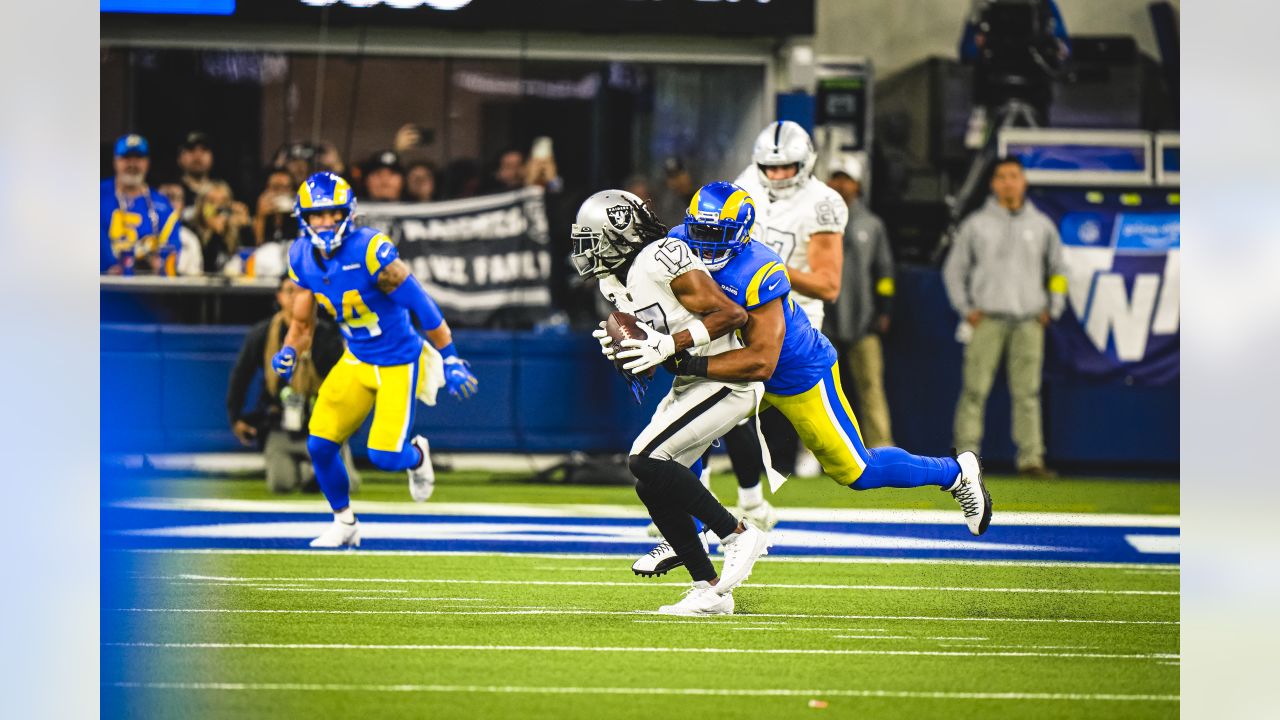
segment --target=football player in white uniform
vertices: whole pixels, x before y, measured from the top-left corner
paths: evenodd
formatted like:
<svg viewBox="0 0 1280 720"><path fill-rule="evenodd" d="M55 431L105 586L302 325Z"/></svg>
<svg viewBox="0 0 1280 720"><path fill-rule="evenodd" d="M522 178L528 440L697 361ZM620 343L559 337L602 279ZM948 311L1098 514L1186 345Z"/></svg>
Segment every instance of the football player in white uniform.
<svg viewBox="0 0 1280 720"><path fill-rule="evenodd" d="M767 533L732 516L690 470L711 443L756 410L764 389L760 382L725 383L701 378L679 377L657 409L649 425L638 435L629 453L629 467L637 479L636 492L665 539L695 581L681 601L659 608L661 613L689 615L732 614L732 589L746 578L756 560L767 551ZM607 358L627 361L623 371L642 377L683 349L695 355L713 355L742 346L733 332L746 324L748 314L725 295L703 265L680 240L666 237L667 230L637 196L621 190L604 190L588 198L579 209L572 231L573 263L580 275L598 278L601 293L620 310L638 317L647 336L642 340L625 339L617 349L602 324L595 334ZM723 571L718 577L693 518L720 537L725 556Z"/></svg>
<svg viewBox="0 0 1280 720"><path fill-rule="evenodd" d="M757 137L752 151L752 164L733 182L747 191L756 202L759 214L751 236L778 254L787 266L794 298L815 328L822 329L825 303L835 301L840 291L843 256L843 235L849 211L839 194L812 176L817 153L807 132L798 124L789 120L770 123ZM769 529L776 520L774 510L763 498L758 479L762 470L755 458L759 456L757 434L749 426L732 431L725 441L739 482L739 508L748 519ZM796 474L803 477L821 474L821 467L811 452L799 445L793 429L782 423L770 426L771 438L785 437L797 449Z"/></svg>

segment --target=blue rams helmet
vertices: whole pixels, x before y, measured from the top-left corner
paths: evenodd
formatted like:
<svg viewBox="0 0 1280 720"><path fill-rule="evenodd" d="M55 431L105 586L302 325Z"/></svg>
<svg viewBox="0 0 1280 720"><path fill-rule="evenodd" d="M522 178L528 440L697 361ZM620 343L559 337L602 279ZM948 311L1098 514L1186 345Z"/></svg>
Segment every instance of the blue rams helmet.
<svg viewBox="0 0 1280 720"><path fill-rule="evenodd" d="M340 246L346 235L353 230L353 218L356 213L356 199L353 189L345 179L331 172L317 172L309 177L299 188L295 202L294 213L299 221L299 237L309 239L313 246L327 253L331 253ZM314 229L307 223L306 215L324 210L340 210L346 213L336 227Z"/></svg>
<svg viewBox="0 0 1280 720"><path fill-rule="evenodd" d="M753 201L747 191L730 182L718 181L703 186L693 196L685 214L685 241L709 270L719 270L750 243L750 232L756 217L756 209Z"/></svg>

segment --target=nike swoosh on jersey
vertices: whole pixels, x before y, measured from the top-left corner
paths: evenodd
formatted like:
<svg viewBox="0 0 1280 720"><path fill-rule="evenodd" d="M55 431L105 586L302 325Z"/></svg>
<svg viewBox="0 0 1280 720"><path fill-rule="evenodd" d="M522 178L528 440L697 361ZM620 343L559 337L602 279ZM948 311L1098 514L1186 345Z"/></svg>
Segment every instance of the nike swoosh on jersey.
<svg viewBox="0 0 1280 720"><path fill-rule="evenodd" d="M782 280L778 279L780 280L776 280L770 285L766 288L766 291L770 291L776 287L780 282Z"/></svg>

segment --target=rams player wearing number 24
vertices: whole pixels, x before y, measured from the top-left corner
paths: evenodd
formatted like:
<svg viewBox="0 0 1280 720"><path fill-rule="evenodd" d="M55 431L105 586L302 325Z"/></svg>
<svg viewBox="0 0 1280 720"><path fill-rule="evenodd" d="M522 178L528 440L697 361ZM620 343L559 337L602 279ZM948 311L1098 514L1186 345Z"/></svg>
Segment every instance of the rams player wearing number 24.
<svg viewBox="0 0 1280 720"><path fill-rule="evenodd" d="M458 398L470 398L476 391L478 382L454 346L450 329L438 308L407 267L386 235L355 224L356 200L349 184L335 173L314 173L299 189L294 210L299 220L299 237L289 249L289 275L303 289L294 295L293 319L280 352L272 360L274 370L287 379L292 374L300 354L309 352L317 303L336 319L348 345L345 353L321 385L309 426L308 448L319 483L336 516L333 525L311 543L312 547L359 546L359 526L349 504L349 481L338 449L374 410L368 443L370 461L383 470L408 470L410 494L419 503L429 498L435 486L427 439L419 435L409 439L418 398L433 405L440 386ZM430 342L426 344L413 325L410 314L415 315Z"/></svg>

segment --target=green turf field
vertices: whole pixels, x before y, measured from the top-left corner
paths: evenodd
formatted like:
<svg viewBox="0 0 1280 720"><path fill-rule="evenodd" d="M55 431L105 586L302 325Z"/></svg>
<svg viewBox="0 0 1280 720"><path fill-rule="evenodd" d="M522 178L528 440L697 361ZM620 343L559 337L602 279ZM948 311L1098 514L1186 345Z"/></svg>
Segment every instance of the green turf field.
<svg viewBox="0 0 1280 720"><path fill-rule="evenodd" d="M749 718L1176 718L1179 710L1179 571L1176 565L1068 565L1044 563L765 558L736 596L736 615L716 618L671 618L651 612L678 599L688 580L681 571L649 581L629 573L630 557L362 552L295 551L109 551L104 556L102 679L103 717L208 718L361 717L378 718L654 718L713 716ZM988 481L999 510L1177 514L1177 483L1094 480L1029 481L995 476ZM451 473L442 475L433 502L636 504L631 488L540 485L491 474ZM821 481L791 481L773 501L781 507L955 508L945 493L851 493ZM269 496L259 479L171 479L138 485L139 496L319 500L318 496ZM406 503L403 477L366 472L365 488L353 500ZM731 478L718 475L714 489L732 498Z"/></svg>
<svg viewBox="0 0 1280 720"><path fill-rule="evenodd" d="M316 717L436 718L489 717L584 718L748 717L1149 718L1178 716L1178 569L1053 567L988 564L762 561L746 587L736 590L737 615L721 618L680 619L641 613L678 598L683 582L631 578L625 559L354 554L122 553L122 571L139 580L135 596L103 599L126 603L103 647L103 703L128 717L241 718Z"/></svg>
<svg viewBox="0 0 1280 720"><path fill-rule="evenodd" d="M996 475L984 477L999 511L1171 514L1179 513L1179 487L1176 481L1064 478L1048 481ZM551 504L614 504L641 507L630 486L590 486L532 482L513 474L470 472L440 473L432 502L497 502ZM778 507L843 507L856 508L955 509L955 502L947 493L886 488L871 492L852 492L825 478L789 480L771 501ZM139 494L163 497L206 497L314 501L320 496L313 494L274 495L268 492L261 477L152 480L139 486ZM364 487L352 495L353 501L405 501L407 491L404 474L364 470ZM714 474L711 487L720 498L735 498L735 479L728 473Z"/></svg>

